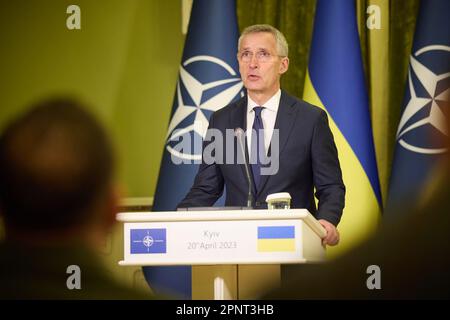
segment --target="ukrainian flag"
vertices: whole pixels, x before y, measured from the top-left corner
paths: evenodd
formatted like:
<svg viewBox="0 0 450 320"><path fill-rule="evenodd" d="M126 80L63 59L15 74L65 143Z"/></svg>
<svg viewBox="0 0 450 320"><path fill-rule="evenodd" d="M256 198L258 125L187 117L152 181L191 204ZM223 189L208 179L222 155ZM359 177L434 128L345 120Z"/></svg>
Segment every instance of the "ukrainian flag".
<svg viewBox="0 0 450 320"><path fill-rule="evenodd" d="M358 243L376 229L381 213L381 197L369 110L357 25L355 0L317 0L317 6L309 62L304 91L304 100L323 109L328 113L330 124L335 140L338 151L344 182L346 186L346 204L339 228L341 236L341 243L336 247L331 247L328 252L331 257L341 253Z"/></svg>
<svg viewBox="0 0 450 320"><path fill-rule="evenodd" d="M258 229L258 245L257 252L278 252L295 251L295 226L259 226Z"/></svg>

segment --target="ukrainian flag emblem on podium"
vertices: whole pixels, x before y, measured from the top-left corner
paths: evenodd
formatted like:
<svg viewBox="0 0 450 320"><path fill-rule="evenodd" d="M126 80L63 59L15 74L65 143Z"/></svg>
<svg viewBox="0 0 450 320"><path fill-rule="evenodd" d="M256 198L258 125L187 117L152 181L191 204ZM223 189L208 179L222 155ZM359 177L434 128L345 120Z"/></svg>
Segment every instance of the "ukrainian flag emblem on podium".
<svg viewBox="0 0 450 320"><path fill-rule="evenodd" d="M260 226L258 229L257 252L290 252L295 251L295 226Z"/></svg>

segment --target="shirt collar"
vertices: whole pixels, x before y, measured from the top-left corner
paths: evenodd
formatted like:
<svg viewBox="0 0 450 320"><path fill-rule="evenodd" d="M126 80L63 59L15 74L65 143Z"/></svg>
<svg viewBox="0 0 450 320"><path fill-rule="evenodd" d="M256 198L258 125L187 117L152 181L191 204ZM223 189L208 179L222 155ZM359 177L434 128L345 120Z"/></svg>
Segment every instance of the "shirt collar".
<svg viewBox="0 0 450 320"><path fill-rule="evenodd" d="M281 97L281 91L280 89L262 106L269 110L275 112L278 110ZM248 100L247 105L247 112L249 113L253 111L253 108L260 105L253 101L250 97L251 96L247 96Z"/></svg>

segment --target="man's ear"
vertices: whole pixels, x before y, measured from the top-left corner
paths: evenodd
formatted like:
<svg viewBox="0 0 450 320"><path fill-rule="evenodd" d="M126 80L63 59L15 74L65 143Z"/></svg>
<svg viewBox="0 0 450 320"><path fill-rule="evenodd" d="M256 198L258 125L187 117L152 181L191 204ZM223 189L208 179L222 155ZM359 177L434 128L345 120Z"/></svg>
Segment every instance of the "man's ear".
<svg viewBox="0 0 450 320"><path fill-rule="evenodd" d="M289 65L289 59L288 57L285 57L281 58L281 61L279 71L280 75L285 73L288 69Z"/></svg>

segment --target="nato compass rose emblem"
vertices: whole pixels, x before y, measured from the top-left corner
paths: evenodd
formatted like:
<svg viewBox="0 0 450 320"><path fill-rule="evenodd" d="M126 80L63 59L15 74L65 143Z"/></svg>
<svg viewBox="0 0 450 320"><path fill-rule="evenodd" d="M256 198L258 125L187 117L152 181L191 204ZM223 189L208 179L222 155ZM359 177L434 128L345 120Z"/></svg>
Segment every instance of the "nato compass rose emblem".
<svg viewBox="0 0 450 320"><path fill-rule="evenodd" d="M156 243L160 242L164 242L164 240L160 239L155 239L150 235L148 230L147 229L147 234L144 236L142 240L133 240L133 243L141 243L147 248L147 252L150 252L152 246Z"/></svg>
<svg viewBox="0 0 450 320"><path fill-rule="evenodd" d="M448 104L450 93L450 70L448 62L450 59L450 47L442 45L429 45L418 50L410 58L410 67L408 75L409 100L401 117L397 133L397 139L400 145L409 151L421 154L440 154L447 151L443 143L445 136L448 136L448 129L446 126L446 117L448 117Z"/></svg>
<svg viewBox="0 0 450 320"><path fill-rule="evenodd" d="M215 111L219 110L233 101L238 95L243 96L243 85L240 77L229 64L218 58L206 55L194 56L184 61L180 67L177 85L175 103L177 107L171 119L166 138L166 147L172 156L185 160L201 160L201 141L205 138L209 121L209 116ZM193 147L191 150L183 150L181 152L173 147L188 134ZM195 138L200 143L194 143ZM199 145L199 149L194 147Z"/></svg>

